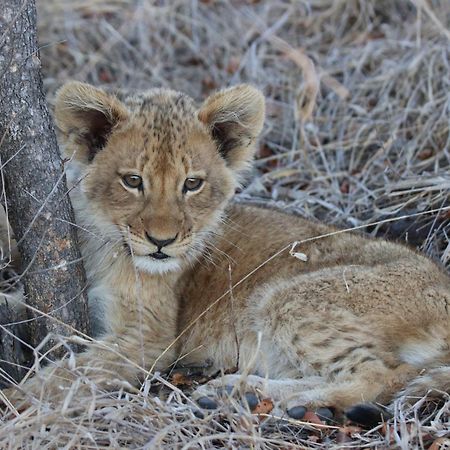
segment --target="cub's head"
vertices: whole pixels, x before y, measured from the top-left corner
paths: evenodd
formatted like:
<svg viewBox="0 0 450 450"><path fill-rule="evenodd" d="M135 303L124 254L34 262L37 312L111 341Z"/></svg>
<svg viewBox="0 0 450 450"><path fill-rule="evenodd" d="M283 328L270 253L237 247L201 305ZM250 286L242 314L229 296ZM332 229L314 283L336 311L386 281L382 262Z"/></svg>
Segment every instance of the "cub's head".
<svg viewBox="0 0 450 450"><path fill-rule="evenodd" d="M264 98L258 90L248 85L241 85L221 91L211 96L198 108L189 96L171 90L155 89L136 95L113 95L87 84L72 82L62 87L57 94L55 114L57 124L62 133L65 155L75 164L79 178L79 188L89 208L78 213L92 215L88 218L99 232L109 239L116 238L123 242L123 247L138 269L155 273L176 270L199 255L212 232L217 229L224 208L233 195L241 176L253 158L257 138L262 129L264 118Z"/></svg>

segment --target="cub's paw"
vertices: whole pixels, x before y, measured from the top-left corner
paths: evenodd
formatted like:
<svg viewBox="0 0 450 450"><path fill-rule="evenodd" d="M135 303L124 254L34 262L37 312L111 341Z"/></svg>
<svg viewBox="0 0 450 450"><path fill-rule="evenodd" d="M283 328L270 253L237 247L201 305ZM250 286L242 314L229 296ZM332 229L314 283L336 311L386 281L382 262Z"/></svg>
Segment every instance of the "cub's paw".
<svg viewBox="0 0 450 450"><path fill-rule="evenodd" d="M225 402L236 401L241 405L252 411L264 397L262 388L259 383L249 377L244 379L240 374L230 374L210 381L198 387L194 392L192 397L202 409L217 409L221 403Z"/></svg>
<svg viewBox="0 0 450 450"><path fill-rule="evenodd" d="M320 423L320 422L330 424L342 419L342 412L337 408L328 405L324 406L326 402L312 401L299 394L285 403L283 408L286 412L287 416L292 419Z"/></svg>
<svg viewBox="0 0 450 450"><path fill-rule="evenodd" d="M385 409L372 403L362 403L353 406L349 408L345 411L345 417L352 422L362 426L365 428L370 429L376 427L379 423L387 421L393 417L391 413Z"/></svg>
<svg viewBox="0 0 450 450"><path fill-rule="evenodd" d="M267 379L254 375L243 376L239 374L231 374L212 380L196 389L193 396L199 407L206 410L214 410L225 404L232 405L237 409L242 406L253 413L268 413L277 417L289 417L296 420L303 420L318 423L330 423L335 421L336 415L336 410L328 407L323 402L319 402L305 391L306 395L299 393L292 394L290 387L282 382Z"/></svg>
<svg viewBox="0 0 450 450"><path fill-rule="evenodd" d="M296 420L305 420L309 421L318 419L322 422L331 423L335 421L335 415L334 408L320 407L314 410L313 408L306 406L301 405L299 406L293 406L289 408L286 412L289 417Z"/></svg>
<svg viewBox="0 0 450 450"><path fill-rule="evenodd" d="M292 419L318 423L323 423L330 424L338 422L343 418L343 410L334 405L320 399L321 396L316 395L316 391L306 390L304 392L300 392L290 396L286 401L281 403L288 416Z"/></svg>

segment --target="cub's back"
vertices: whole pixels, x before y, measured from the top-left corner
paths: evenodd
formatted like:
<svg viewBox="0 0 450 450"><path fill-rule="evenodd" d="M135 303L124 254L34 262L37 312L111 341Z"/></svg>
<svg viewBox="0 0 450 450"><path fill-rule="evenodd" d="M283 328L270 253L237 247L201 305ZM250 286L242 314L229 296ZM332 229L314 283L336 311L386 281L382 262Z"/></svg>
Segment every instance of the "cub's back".
<svg viewBox="0 0 450 450"><path fill-rule="evenodd" d="M211 317L232 317L229 289L232 285L233 307L238 309L245 306L247 300L255 289L268 283L291 279L303 273L310 273L329 268L340 268L344 271L357 266L366 266L369 273L375 265L382 270L390 271L393 267L400 275L403 269L417 271L420 279L411 272L410 279L400 280L401 284L407 282L411 290L416 280L421 286L436 285L447 286L450 293L450 279L443 270L426 257L413 251L405 246L340 230L326 225L306 220L300 217L271 209L239 204L235 204L230 207L222 228L213 245L208 247L206 255L182 278L183 301L181 319L181 326L185 325L200 314L220 297L225 297L211 308ZM378 308L382 312L384 307L376 304L378 286L374 286L374 293L372 300L368 294L364 301L372 304L358 306L355 312ZM299 242L294 251L305 254L307 260L303 261L291 255L289 251L293 242ZM390 307L396 307L397 298L393 298Z"/></svg>

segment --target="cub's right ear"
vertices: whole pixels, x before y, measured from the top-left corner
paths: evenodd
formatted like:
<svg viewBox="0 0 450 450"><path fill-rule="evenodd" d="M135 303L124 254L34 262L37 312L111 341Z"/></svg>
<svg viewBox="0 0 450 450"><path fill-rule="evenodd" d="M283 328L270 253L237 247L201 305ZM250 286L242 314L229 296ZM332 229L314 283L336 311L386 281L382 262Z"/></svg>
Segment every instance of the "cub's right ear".
<svg viewBox="0 0 450 450"><path fill-rule="evenodd" d="M69 82L60 88L56 95L55 112L56 124L64 136L66 155L84 163L89 163L105 145L109 135L115 126L120 122L126 120L129 114L127 108L118 99L102 90L85 83L75 82Z"/></svg>

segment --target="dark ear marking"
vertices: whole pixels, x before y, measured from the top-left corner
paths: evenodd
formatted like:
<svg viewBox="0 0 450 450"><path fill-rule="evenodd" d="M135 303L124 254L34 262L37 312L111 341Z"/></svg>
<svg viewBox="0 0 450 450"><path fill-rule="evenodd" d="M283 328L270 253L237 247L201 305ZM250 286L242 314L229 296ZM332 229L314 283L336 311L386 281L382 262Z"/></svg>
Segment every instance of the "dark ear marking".
<svg viewBox="0 0 450 450"><path fill-rule="evenodd" d="M261 92L249 85L238 85L212 95L206 99L198 113L199 120L209 128L212 138L216 142L218 151L229 167L238 173L247 167L254 155L256 140L262 129L265 113L264 98Z"/></svg>
<svg viewBox="0 0 450 450"><path fill-rule="evenodd" d="M90 85L76 82L70 82L63 86L57 93L55 109L55 116L56 122L66 141L72 141L72 145L65 148L67 156L73 154L76 159L84 163L90 163L99 151L103 149L113 128L121 121L125 120L128 116L128 111L118 98Z"/></svg>
<svg viewBox="0 0 450 450"><path fill-rule="evenodd" d="M79 134L79 138L78 142L86 147L86 153L88 162L92 161L97 153L105 146L114 123L112 123L107 119L105 115L98 111L84 111L85 118L89 120L90 124L88 131ZM69 134L76 134L80 131L76 129L72 129Z"/></svg>
<svg viewBox="0 0 450 450"><path fill-rule="evenodd" d="M233 122L223 122L214 124L211 131L213 139L215 140L218 146L218 150L222 157L226 158L227 153L232 149L239 145L240 137L230 137L228 130L233 126Z"/></svg>

